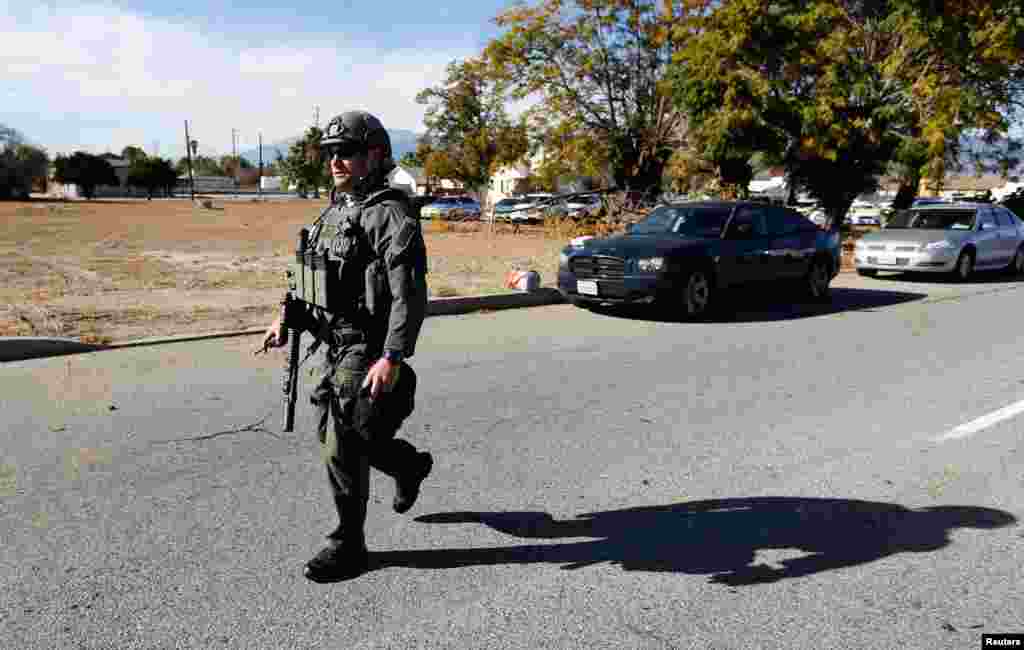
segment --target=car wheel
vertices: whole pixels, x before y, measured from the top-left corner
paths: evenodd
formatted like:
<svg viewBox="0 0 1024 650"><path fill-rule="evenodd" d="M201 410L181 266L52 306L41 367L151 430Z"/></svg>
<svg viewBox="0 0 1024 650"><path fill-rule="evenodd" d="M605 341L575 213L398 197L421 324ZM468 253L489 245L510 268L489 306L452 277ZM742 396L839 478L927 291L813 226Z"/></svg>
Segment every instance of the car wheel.
<svg viewBox="0 0 1024 650"><path fill-rule="evenodd" d="M1007 270L1011 275L1018 276L1024 274L1024 246L1020 246L1017 250Z"/></svg>
<svg viewBox="0 0 1024 650"><path fill-rule="evenodd" d="M954 279L960 282L965 282L969 280L974 270L975 259L972 251L963 251L958 258L954 271Z"/></svg>
<svg viewBox="0 0 1024 650"><path fill-rule="evenodd" d="M826 301L830 296L830 287L831 275L829 267L827 263L820 259L814 259L805 280L805 287L811 299L817 301Z"/></svg>
<svg viewBox="0 0 1024 650"><path fill-rule="evenodd" d="M857 269L858 275L865 277L873 278L877 276L877 270L873 269Z"/></svg>
<svg viewBox="0 0 1024 650"><path fill-rule="evenodd" d="M683 310L686 316L694 318L706 315L710 310L713 288L711 275L705 269L693 269L685 278L683 285Z"/></svg>

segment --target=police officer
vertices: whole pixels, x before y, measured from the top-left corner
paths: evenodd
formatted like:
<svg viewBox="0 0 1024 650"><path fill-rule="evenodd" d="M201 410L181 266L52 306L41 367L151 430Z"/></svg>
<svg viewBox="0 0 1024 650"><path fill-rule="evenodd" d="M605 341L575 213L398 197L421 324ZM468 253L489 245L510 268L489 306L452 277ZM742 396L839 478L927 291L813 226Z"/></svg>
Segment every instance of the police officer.
<svg viewBox="0 0 1024 650"><path fill-rule="evenodd" d="M393 477L396 487L393 509L401 514L413 507L422 483L433 467L433 457L394 435L413 409L417 375L404 360L413 355L426 309L426 252L421 230L403 191L388 188L388 175L394 168L389 136L379 120L365 111L349 111L329 121L320 144L329 159L335 187L331 205L309 232L309 247L326 259L326 272L332 274L324 306L293 300L295 307L269 326L263 344L273 348L286 344L287 328L312 332L326 347L321 379L311 398L317 410L317 427L331 491L340 521L322 550L306 564L305 576L321 583L354 578L367 570L368 557L364 534L371 466Z"/></svg>

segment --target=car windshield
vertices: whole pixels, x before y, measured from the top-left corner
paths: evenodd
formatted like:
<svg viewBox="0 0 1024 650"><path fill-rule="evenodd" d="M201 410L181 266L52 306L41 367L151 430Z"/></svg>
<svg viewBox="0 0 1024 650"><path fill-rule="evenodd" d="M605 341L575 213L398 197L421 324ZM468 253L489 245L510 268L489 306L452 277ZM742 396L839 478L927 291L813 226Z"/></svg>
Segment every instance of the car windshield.
<svg viewBox="0 0 1024 650"><path fill-rule="evenodd" d="M660 206L652 211L648 216L633 226L630 231L631 234L661 234L673 232L688 236L708 238L716 238L721 236L722 229L731 211L727 208L684 206L675 207L671 206Z"/></svg>
<svg viewBox="0 0 1024 650"><path fill-rule="evenodd" d="M974 227L975 219L974 210L911 210L899 211L890 218L886 227L890 229L924 229L947 230L970 230Z"/></svg>

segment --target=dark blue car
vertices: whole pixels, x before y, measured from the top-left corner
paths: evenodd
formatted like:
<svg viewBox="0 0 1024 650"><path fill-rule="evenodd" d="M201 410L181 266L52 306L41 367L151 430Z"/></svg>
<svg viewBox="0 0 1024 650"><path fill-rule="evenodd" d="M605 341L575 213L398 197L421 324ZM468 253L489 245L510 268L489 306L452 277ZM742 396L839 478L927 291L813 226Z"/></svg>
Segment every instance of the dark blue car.
<svg viewBox="0 0 1024 650"><path fill-rule="evenodd" d="M800 283L810 298L821 301L829 297L829 286L840 266L839 236L823 231L794 209L762 203L738 201L685 202L659 206L620 236L575 240L560 253L558 288L572 303L585 307L634 303L659 303L680 308L687 315L694 318L708 312L720 290L742 286L774 286L781 283Z"/></svg>

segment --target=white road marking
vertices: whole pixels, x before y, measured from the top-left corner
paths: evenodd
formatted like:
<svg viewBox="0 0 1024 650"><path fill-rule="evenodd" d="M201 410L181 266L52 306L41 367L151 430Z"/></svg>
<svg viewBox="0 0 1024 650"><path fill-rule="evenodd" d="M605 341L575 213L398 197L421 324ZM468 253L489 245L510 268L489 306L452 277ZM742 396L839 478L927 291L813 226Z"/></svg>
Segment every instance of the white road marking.
<svg viewBox="0 0 1024 650"><path fill-rule="evenodd" d="M933 440L937 442L965 438L975 434L1000 422L1015 417L1024 411L1024 400L998 410L961 425L938 437Z"/></svg>

